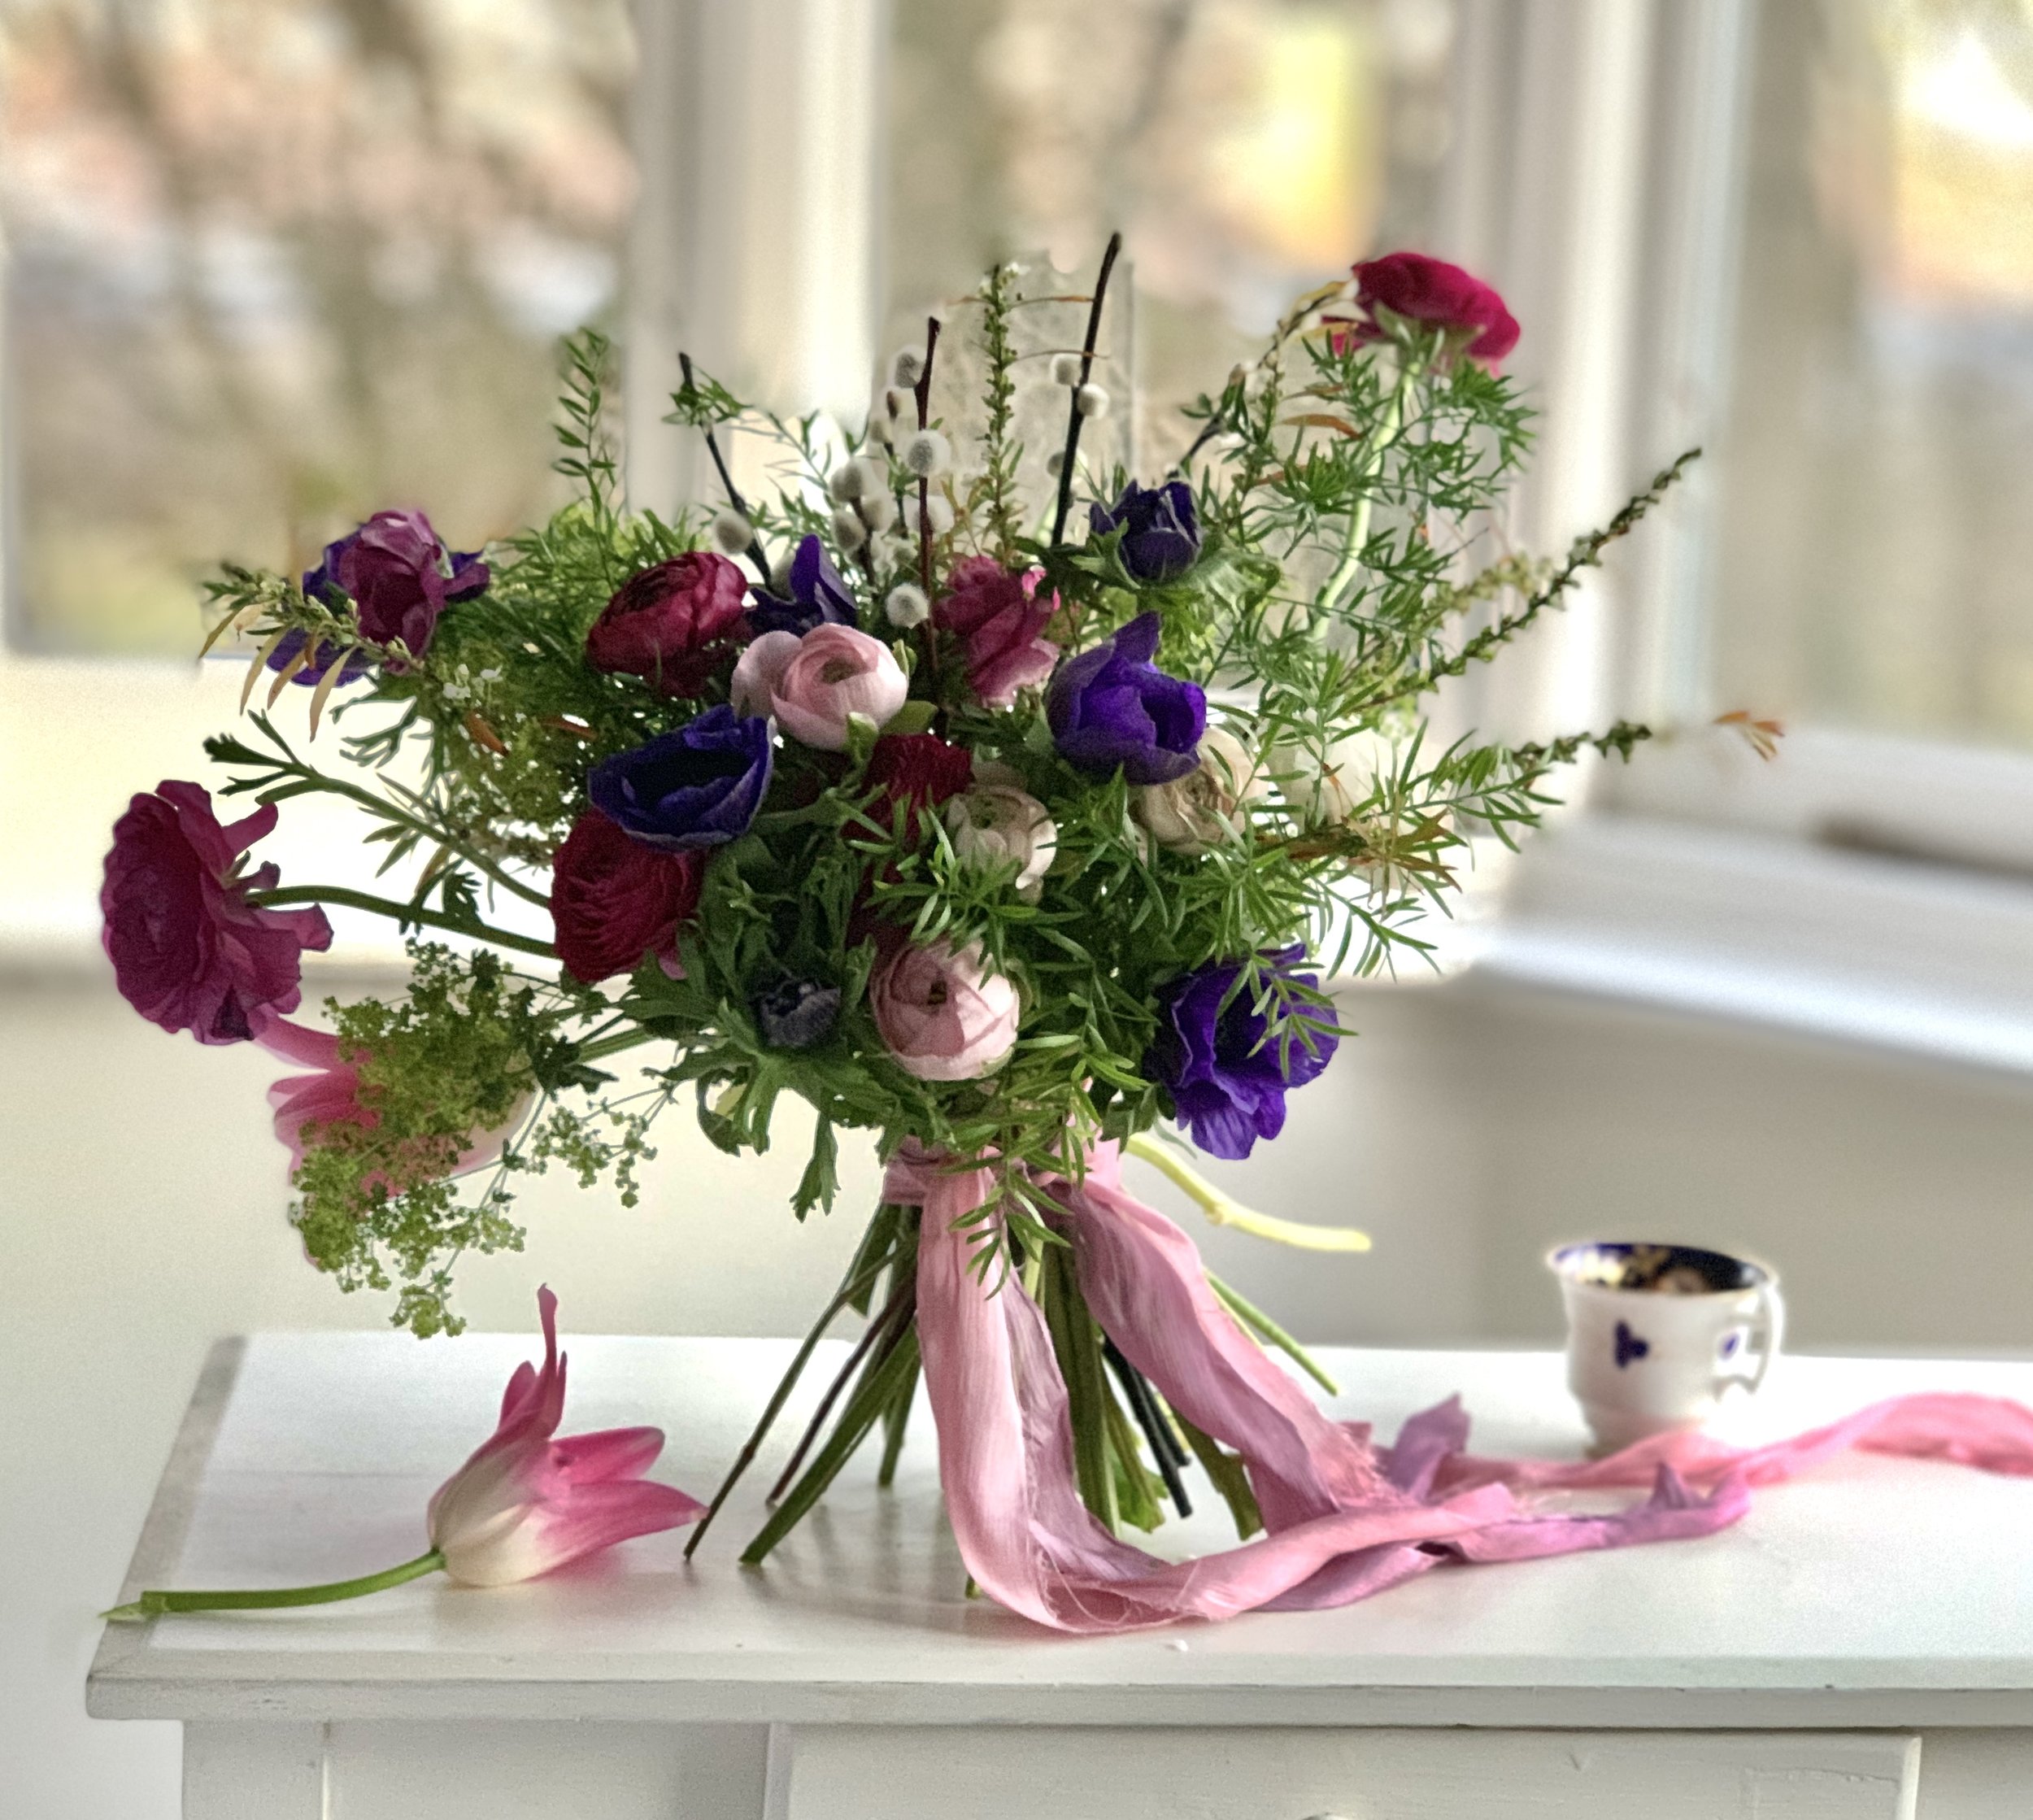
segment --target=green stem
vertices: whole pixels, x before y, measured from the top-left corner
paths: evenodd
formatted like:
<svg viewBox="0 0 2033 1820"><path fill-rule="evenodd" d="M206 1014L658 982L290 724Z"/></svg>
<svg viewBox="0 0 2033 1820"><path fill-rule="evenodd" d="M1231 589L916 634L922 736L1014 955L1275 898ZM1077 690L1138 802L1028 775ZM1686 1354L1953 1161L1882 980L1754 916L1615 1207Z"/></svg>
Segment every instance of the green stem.
<svg viewBox="0 0 2033 1820"><path fill-rule="evenodd" d="M1211 1273L1206 1278L1211 1289L1243 1325L1261 1341L1283 1352L1330 1395L1339 1395L1339 1387L1314 1361L1303 1347L1272 1319Z"/></svg>
<svg viewBox="0 0 2033 1820"><path fill-rule="evenodd" d="M616 1034L585 1043L579 1051L579 1059L585 1061L599 1060L656 1039L654 1032L636 1029Z"/></svg>
<svg viewBox="0 0 2033 1820"><path fill-rule="evenodd" d="M549 959L556 958L551 944L480 924L466 922L411 903L403 903L346 887L293 886L250 894L250 901L263 908L301 903L337 903L385 916L401 922L433 927L484 940L497 946Z"/></svg>
<svg viewBox="0 0 2033 1820"><path fill-rule="evenodd" d="M1364 490L1350 525L1343 556L1316 600L1311 619L1314 626L1339 607L1342 597L1361 566L1373 512L1373 496L1371 488L1381 472L1385 455L1401 432L1411 388L1424 368L1419 364L1409 364L1403 369L1397 385L1377 427L1365 457L1361 481Z"/></svg>
<svg viewBox="0 0 2033 1820"><path fill-rule="evenodd" d="M336 1583L281 1589L200 1591L148 1590L132 1602L110 1609L101 1614L107 1621L136 1622L163 1613L229 1609L266 1609L330 1603L368 1596L443 1570L446 1565L442 1553L434 1548L411 1561L377 1573Z"/></svg>

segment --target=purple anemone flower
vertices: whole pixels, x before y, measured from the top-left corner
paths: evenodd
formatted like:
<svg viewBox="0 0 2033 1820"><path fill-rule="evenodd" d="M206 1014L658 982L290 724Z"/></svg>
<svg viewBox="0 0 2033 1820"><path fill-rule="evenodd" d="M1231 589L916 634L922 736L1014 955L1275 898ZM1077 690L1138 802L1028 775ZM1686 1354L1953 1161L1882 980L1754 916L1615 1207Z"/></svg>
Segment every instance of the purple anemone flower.
<svg viewBox="0 0 2033 1820"><path fill-rule="evenodd" d="M683 727L659 736L640 747L611 756L593 767L587 786L591 803L638 842L665 851L680 851L725 844L745 834L760 808L772 776L773 758L769 721L763 716L741 716L725 704L708 709Z"/></svg>
<svg viewBox="0 0 2033 1820"><path fill-rule="evenodd" d="M1195 768L1206 724L1206 698L1200 686L1159 671L1151 662L1160 637L1160 619L1155 612L1143 615L1121 628L1110 639L1062 663L1046 692L1047 716L1058 751L1069 764L1095 776L1107 777L1119 767L1132 785L1163 784L1185 776Z"/></svg>
<svg viewBox="0 0 2033 1820"><path fill-rule="evenodd" d="M1134 580L1150 584L1173 581L1190 568L1200 553L1202 539L1191 488L1184 480L1173 480L1155 489L1130 483L1111 509L1096 503L1090 509L1091 528L1097 538L1122 529L1119 552L1123 568Z"/></svg>
<svg viewBox="0 0 2033 1820"><path fill-rule="evenodd" d="M826 1039L838 1023L842 1001L842 989L803 979L786 979L760 995L753 1005L762 1040L771 1047L794 1051L808 1049Z"/></svg>
<svg viewBox="0 0 2033 1820"><path fill-rule="evenodd" d="M1302 1024L1295 1011L1273 1019L1254 1007L1255 993L1247 984L1230 995L1247 963L1231 960L1207 963L1160 991L1160 1032L1144 1058L1143 1073L1170 1094L1177 1121L1188 1127L1194 1143L1211 1156L1235 1160L1248 1156L1258 1139L1273 1139L1282 1130L1286 1093L1316 1078L1334 1053L1339 1038L1332 1031L1311 1026L1335 1022L1331 1008L1308 1003ZM1264 956L1276 975L1289 985L1317 990L1317 975L1296 970L1304 950L1295 946Z"/></svg>
<svg viewBox="0 0 2033 1820"><path fill-rule="evenodd" d="M825 623L858 626L858 615L854 599L827 556L817 535L804 537L795 548L786 578L788 599L751 585L752 602L748 617L755 634L779 630L801 635Z"/></svg>

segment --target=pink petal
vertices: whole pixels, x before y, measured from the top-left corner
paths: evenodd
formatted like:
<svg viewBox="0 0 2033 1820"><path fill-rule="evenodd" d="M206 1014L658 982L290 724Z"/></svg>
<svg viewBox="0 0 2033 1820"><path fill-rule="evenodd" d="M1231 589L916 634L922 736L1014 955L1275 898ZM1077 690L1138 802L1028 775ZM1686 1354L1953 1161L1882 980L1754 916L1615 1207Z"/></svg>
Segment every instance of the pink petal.
<svg viewBox="0 0 2033 1820"><path fill-rule="evenodd" d="M575 1486L563 1498L547 1503L537 1518L541 1548L550 1563L545 1572L633 1537L681 1526L701 1517L706 1506L677 1488L650 1480L625 1480Z"/></svg>
<svg viewBox="0 0 2033 1820"><path fill-rule="evenodd" d="M568 1485L584 1486L606 1481L640 1478L660 1453L665 1437L659 1428L642 1426L594 1432L564 1438L552 1443L551 1461L561 1482Z"/></svg>

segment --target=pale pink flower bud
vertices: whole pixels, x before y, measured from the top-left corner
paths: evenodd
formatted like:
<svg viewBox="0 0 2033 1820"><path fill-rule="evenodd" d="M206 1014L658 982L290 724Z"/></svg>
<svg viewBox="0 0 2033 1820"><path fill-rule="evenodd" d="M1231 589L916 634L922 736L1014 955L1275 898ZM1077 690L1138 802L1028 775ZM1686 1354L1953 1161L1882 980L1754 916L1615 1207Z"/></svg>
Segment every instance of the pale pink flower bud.
<svg viewBox="0 0 2033 1820"><path fill-rule="evenodd" d="M1042 891L1043 878L1056 855L1056 827L1043 803L1022 789L999 783L979 783L948 800L942 812L956 854L964 863L988 869L1014 865L1013 889L1022 901L1036 902Z"/></svg>
<svg viewBox="0 0 2033 1820"><path fill-rule="evenodd" d="M918 1079L946 1082L971 1080L986 1075L1005 1061L1016 1039L1021 1008L1014 984L1003 974L983 973L978 944L958 950L943 940L925 947L906 946L877 969L868 986L868 1001L880 1034L898 1065Z"/></svg>
<svg viewBox="0 0 2033 1820"><path fill-rule="evenodd" d="M769 716L774 713L773 694L776 685L802 642L799 634L786 630L773 630L760 634L743 651L734 668L730 681L730 702L737 714L745 716Z"/></svg>
<svg viewBox="0 0 2033 1820"><path fill-rule="evenodd" d="M1187 856L1199 856L1246 832L1249 821L1245 805L1265 794L1253 759L1235 737L1221 728L1209 728L1200 739L1197 767L1184 777L1168 783L1132 787L1130 793L1130 815L1165 849Z"/></svg>
<svg viewBox="0 0 2033 1820"><path fill-rule="evenodd" d="M886 644L854 628L825 623L803 635L768 684L771 708L785 734L813 749L838 751L847 749L850 716L861 715L880 729L901 709L908 695L908 679ZM748 648L751 654L765 641L759 639ZM761 662L774 664L774 654Z"/></svg>
<svg viewBox="0 0 2033 1820"><path fill-rule="evenodd" d="M496 1430L433 1496L426 1513L429 1539L453 1580L476 1587L501 1586L532 1578L629 1538L681 1526L700 1517L705 1506L677 1489L642 1478L664 1445L661 1431L650 1427L613 1430L554 1440L564 1405L566 1361L556 1349L555 1296L545 1287L538 1295L546 1348L542 1371L526 1361L516 1368L507 1387Z"/></svg>

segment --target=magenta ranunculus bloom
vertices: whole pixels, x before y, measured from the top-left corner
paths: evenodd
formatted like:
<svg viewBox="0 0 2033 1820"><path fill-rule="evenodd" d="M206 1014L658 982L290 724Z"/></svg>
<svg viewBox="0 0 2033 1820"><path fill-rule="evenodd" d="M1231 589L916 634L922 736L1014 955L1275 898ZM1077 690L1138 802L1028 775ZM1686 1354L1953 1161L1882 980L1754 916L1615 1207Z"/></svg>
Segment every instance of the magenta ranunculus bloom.
<svg viewBox="0 0 2033 1820"><path fill-rule="evenodd" d="M1496 290L1456 265L1421 254L1402 251L1358 263L1352 268L1359 285L1357 303L1367 312L1382 307L1402 317L1459 332L1465 337L1464 351L1472 359L1492 367L1512 351L1520 337L1520 328ZM1354 339L1369 342L1381 337L1373 315L1354 326Z"/></svg>
<svg viewBox="0 0 2033 1820"><path fill-rule="evenodd" d="M1020 688L1042 685L1050 677L1059 655L1059 647L1040 635L1060 608L1056 592L1040 602L1035 595L1043 570L1012 573L987 556L962 559L952 570L947 594L934 607L934 625L964 641L969 686L985 706L1003 710L1012 707Z"/></svg>
<svg viewBox="0 0 2033 1820"><path fill-rule="evenodd" d="M668 695L697 696L712 677L731 661L749 636L746 622L747 583L736 564L716 552L693 551L637 573L615 593L588 633L586 647L588 660L596 669L642 676Z"/></svg>
<svg viewBox="0 0 2033 1820"><path fill-rule="evenodd" d="M207 791L191 782L165 781L155 793L137 794L115 825L102 888L102 938L121 994L146 1018L169 1031L190 1030L202 1043L220 1044L251 1039L273 1017L294 1009L300 1002L301 952L329 948L333 933L321 908L264 909L249 901L250 892L274 887L278 875L272 864L244 872L242 856L275 827L279 812L271 804L229 827L216 821Z"/></svg>

